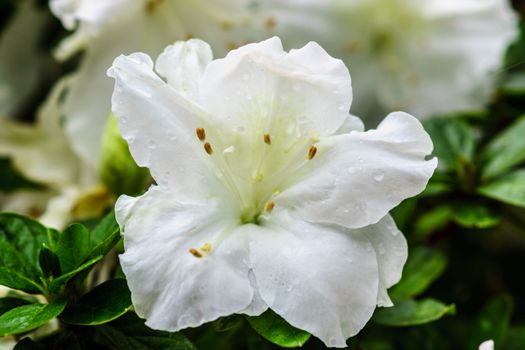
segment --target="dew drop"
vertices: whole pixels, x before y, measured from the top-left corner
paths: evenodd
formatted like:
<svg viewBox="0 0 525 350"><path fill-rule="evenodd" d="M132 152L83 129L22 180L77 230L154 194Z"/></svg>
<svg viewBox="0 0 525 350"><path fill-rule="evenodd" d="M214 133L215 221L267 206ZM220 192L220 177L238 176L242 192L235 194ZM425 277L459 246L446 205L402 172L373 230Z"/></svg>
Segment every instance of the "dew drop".
<svg viewBox="0 0 525 350"><path fill-rule="evenodd" d="M248 81L250 79L250 75L248 73L244 73L246 74L243 74L241 78L243 82L244 81Z"/></svg>
<svg viewBox="0 0 525 350"><path fill-rule="evenodd" d="M128 138L127 136L126 141L130 144L134 143L135 139L135 137L131 136L129 137Z"/></svg>
<svg viewBox="0 0 525 350"><path fill-rule="evenodd" d="M338 110L342 112L346 112L347 111L347 107L344 105L339 105L338 108Z"/></svg>
<svg viewBox="0 0 525 350"><path fill-rule="evenodd" d="M156 148L156 144L155 141L151 140L148 143L148 148L152 150Z"/></svg>
<svg viewBox="0 0 525 350"><path fill-rule="evenodd" d="M384 172L382 170L378 170L373 173L373 178L376 182L380 182L383 181L384 177Z"/></svg>
<svg viewBox="0 0 525 350"><path fill-rule="evenodd" d="M353 167L349 167L347 170L348 173L350 174L354 174L356 171L357 170Z"/></svg>

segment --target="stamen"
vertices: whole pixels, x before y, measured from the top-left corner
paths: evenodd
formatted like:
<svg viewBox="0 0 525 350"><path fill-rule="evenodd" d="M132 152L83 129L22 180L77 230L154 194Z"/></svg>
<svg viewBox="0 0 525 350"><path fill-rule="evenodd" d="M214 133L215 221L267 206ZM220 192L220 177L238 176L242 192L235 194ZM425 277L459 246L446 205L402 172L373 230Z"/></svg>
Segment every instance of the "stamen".
<svg viewBox="0 0 525 350"><path fill-rule="evenodd" d="M310 160L313 159L317 152L317 150L316 146L312 145L309 150L308 153L307 157L309 161Z"/></svg>
<svg viewBox="0 0 525 350"><path fill-rule="evenodd" d="M206 243L199 248L204 252L209 253L211 251L212 247L210 243Z"/></svg>
<svg viewBox="0 0 525 350"><path fill-rule="evenodd" d="M272 201L268 201L265 206L265 208L266 212L271 213L275 206L275 203Z"/></svg>
<svg viewBox="0 0 525 350"><path fill-rule="evenodd" d="M207 154L210 155L214 152L213 151L211 144L208 142L207 141L204 145L204 148Z"/></svg>
<svg viewBox="0 0 525 350"><path fill-rule="evenodd" d="M264 134L264 143L268 145L271 145L271 138L269 134Z"/></svg>
<svg viewBox="0 0 525 350"><path fill-rule="evenodd" d="M198 258L202 258L202 254L196 249L194 248L190 248L189 251L194 257Z"/></svg>
<svg viewBox="0 0 525 350"><path fill-rule="evenodd" d="M196 131L197 137L198 137L200 141L204 141L206 137L205 129L203 128L197 128Z"/></svg>

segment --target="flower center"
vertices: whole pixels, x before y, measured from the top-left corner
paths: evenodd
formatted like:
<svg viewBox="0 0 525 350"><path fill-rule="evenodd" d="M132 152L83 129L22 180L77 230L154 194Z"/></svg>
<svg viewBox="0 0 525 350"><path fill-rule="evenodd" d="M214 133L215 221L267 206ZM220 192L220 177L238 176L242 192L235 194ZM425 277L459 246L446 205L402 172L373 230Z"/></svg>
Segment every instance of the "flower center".
<svg viewBox="0 0 525 350"><path fill-rule="evenodd" d="M239 219L242 224L259 224L261 219L268 216L276 206L275 199L284 188L300 176L302 167L316 156L318 148L314 145L318 140L314 132L305 132L301 130L301 123L297 122L297 118L289 116L281 118L251 118L254 122L227 132L222 132L218 129L208 130L201 128L196 129L196 137L202 144L203 150L211 159L217 177L233 196L237 202L239 210Z"/></svg>
<svg viewBox="0 0 525 350"><path fill-rule="evenodd" d="M420 41L424 46L424 19L419 6L410 4L408 0L368 0L357 6L345 11L342 19L347 23L352 23L352 28L360 28L359 37L350 41L345 45L344 50L354 53L364 53L380 58L386 71L396 71L402 62L401 57L408 43L415 40Z"/></svg>

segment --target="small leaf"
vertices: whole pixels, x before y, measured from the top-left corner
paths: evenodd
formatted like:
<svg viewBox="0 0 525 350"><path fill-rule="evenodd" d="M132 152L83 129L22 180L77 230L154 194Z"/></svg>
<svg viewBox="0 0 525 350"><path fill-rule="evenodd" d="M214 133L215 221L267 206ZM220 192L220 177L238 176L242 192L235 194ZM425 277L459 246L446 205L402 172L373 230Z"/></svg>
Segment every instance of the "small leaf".
<svg viewBox="0 0 525 350"><path fill-rule="evenodd" d="M482 154L482 158L484 161L484 165L482 169L482 176L485 178L492 178L501 175L513 167L525 161L525 116L522 116L515 122L502 132L487 145Z"/></svg>
<svg viewBox="0 0 525 350"><path fill-rule="evenodd" d="M10 310L16 307L24 305L31 304L25 300L17 298L9 297L5 297L7 298L1 298L0 301L0 315L1 315Z"/></svg>
<svg viewBox="0 0 525 350"><path fill-rule="evenodd" d="M477 203L472 203L464 202L453 206L455 207L452 213L452 220L461 226L471 228L478 228L483 229L492 227L500 223L501 217L488 209L488 207Z"/></svg>
<svg viewBox="0 0 525 350"><path fill-rule="evenodd" d="M495 298L485 305L478 316L471 335L469 343L469 349L477 349L477 346L483 341L490 339L494 340L497 349L502 344L506 337L513 309L513 302L509 295L503 295Z"/></svg>
<svg viewBox="0 0 525 350"><path fill-rule="evenodd" d="M483 186L478 189L479 193L487 197L509 204L521 207L525 207L525 169L522 169L499 178L494 181Z"/></svg>
<svg viewBox="0 0 525 350"><path fill-rule="evenodd" d="M39 263L40 267L46 276L50 277L53 276L60 276L61 274L60 262L56 254L49 249L45 247L43 247L40 252L39 259Z"/></svg>
<svg viewBox="0 0 525 350"><path fill-rule="evenodd" d="M304 345L311 335L307 332L298 329L290 325L281 317L272 311L268 310L261 315L254 317L247 317L247 319L252 328L263 337L273 343L282 347L299 347Z"/></svg>
<svg viewBox="0 0 525 350"><path fill-rule="evenodd" d="M115 233L114 232L120 230L117 221L116 223L115 215L113 211L109 212L91 232L91 240L92 246L98 245L106 240Z"/></svg>
<svg viewBox="0 0 525 350"><path fill-rule="evenodd" d="M443 204L431 209L422 214L417 220L414 225L414 235L420 240L426 237L433 232L438 231L446 227L451 220L453 216L453 212L451 206L447 204Z"/></svg>
<svg viewBox="0 0 525 350"><path fill-rule="evenodd" d="M4 336L18 334L27 332L37 328L45 324L60 314L63 310L66 304L66 300L57 300L48 304L33 304L16 307L5 313L0 316L0 336Z"/></svg>
<svg viewBox="0 0 525 350"><path fill-rule="evenodd" d="M85 271L90 268L104 257L102 256L98 256L90 260L89 260L74 270L62 275L56 279L52 280L48 287L48 288L51 293L58 294L60 293L62 288L73 278L78 274Z"/></svg>
<svg viewBox="0 0 525 350"><path fill-rule="evenodd" d="M463 161L472 162L476 146L476 141L475 130L468 124L458 119L448 118L434 118L425 121L424 124L425 129L430 135L434 145L434 149L433 154L438 157L440 163L439 167L445 170L452 170L457 168Z"/></svg>
<svg viewBox="0 0 525 350"><path fill-rule="evenodd" d="M434 299L425 299L417 301L409 299L397 302L393 307L377 309L373 317L373 319L376 323L389 326L410 326L428 323L439 319L447 314L455 314L455 304L447 305Z"/></svg>
<svg viewBox="0 0 525 350"><path fill-rule="evenodd" d="M82 224L73 224L67 228L60 234L58 242L57 242L55 251L58 256L63 274L73 270L83 263L90 249L90 235L87 229Z"/></svg>
<svg viewBox="0 0 525 350"><path fill-rule="evenodd" d="M420 294L426 290L432 282L438 278L443 272L447 264L446 256L436 250L420 247L410 252L407 262L403 270L402 278L398 284L391 288L389 295L396 300L406 299Z"/></svg>
<svg viewBox="0 0 525 350"><path fill-rule="evenodd" d="M149 328L144 325L144 321L139 318L132 312L128 312L121 317L110 323L95 327L96 335L93 341L116 350L127 350L131 349L138 350L196 350L192 343L180 333L173 333L155 330Z"/></svg>
<svg viewBox="0 0 525 350"><path fill-rule="evenodd" d="M7 242L0 240L0 284L11 288L21 290L30 293L43 293L44 289L40 284L40 277L43 277L34 265L32 265L25 256L12 245Z"/></svg>
<svg viewBox="0 0 525 350"><path fill-rule="evenodd" d="M98 325L112 321L128 311L132 305L130 293L125 280L123 279L113 279L105 282L95 288L91 291L80 298L75 304L68 307L64 312L61 317L63 321L70 324L83 325Z"/></svg>

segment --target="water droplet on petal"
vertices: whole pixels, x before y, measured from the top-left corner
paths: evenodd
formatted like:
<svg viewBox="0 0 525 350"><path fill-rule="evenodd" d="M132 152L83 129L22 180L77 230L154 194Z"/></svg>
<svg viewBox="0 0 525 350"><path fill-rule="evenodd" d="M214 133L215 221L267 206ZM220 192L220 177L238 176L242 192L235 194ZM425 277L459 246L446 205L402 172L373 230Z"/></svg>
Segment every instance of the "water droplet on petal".
<svg viewBox="0 0 525 350"><path fill-rule="evenodd" d="M376 182L380 182L383 181L384 177L384 171L380 170L378 170L373 173L373 178Z"/></svg>
<svg viewBox="0 0 525 350"><path fill-rule="evenodd" d="M148 148L152 150L156 148L156 144L155 141L151 140L148 143Z"/></svg>
<svg viewBox="0 0 525 350"><path fill-rule="evenodd" d="M349 167L347 170L348 173L350 174L354 174L356 171L357 170L353 167Z"/></svg>
<svg viewBox="0 0 525 350"><path fill-rule="evenodd" d="M241 78L243 82L244 81L248 81L250 78L250 74L246 73L244 74L243 74Z"/></svg>

